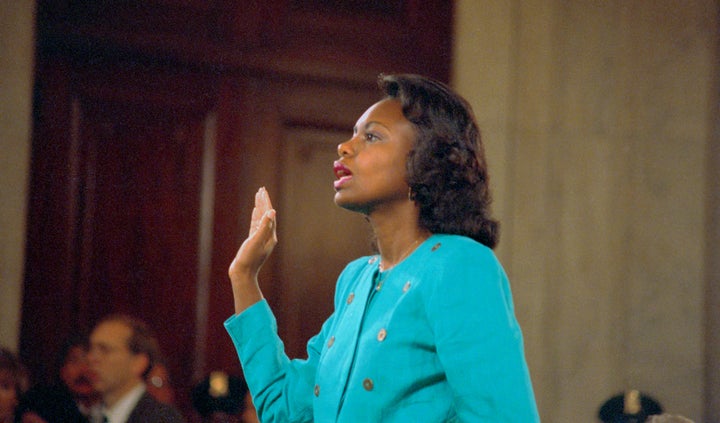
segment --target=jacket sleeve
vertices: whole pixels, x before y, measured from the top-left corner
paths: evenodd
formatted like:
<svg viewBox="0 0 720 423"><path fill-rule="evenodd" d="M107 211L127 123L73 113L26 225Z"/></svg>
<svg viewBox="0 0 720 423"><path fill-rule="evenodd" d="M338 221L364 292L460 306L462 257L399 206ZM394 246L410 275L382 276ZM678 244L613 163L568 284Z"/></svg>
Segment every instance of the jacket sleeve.
<svg viewBox="0 0 720 423"><path fill-rule="evenodd" d="M338 312L338 306L343 303L357 276L367 262L367 258L360 258L349 264L340 275L336 288L333 313L323 324L320 332L307 342L307 359L289 359L285 352L283 344L278 335L276 320L266 300L262 300L248 308L238 315L234 315L226 320L225 327L231 338L238 354L249 389L260 420L265 423L270 422L292 423L313 421L314 415L313 409L314 389L319 360L329 332L333 326Z"/></svg>
<svg viewBox="0 0 720 423"><path fill-rule="evenodd" d="M436 338L437 353L453 392L456 411L461 422L540 422L525 357L521 331L515 316L509 284L504 271L490 249L479 245L477 247L455 250L434 273L438 279L427 297L426 309Z"/></svg>
<svg viewBox="0 0 720 423"><path fill-rule="evenodd" d="M259 417L262 422L309 422L313 421L312 402L312 392L316 369L322 344L321 334L312 338L307 345L308 359L289 359L284 350L284 346L277 334L277 323L265 299L246 309L241 314L231 316L225 323L225 327L231 338L238 354Z"/></svg>

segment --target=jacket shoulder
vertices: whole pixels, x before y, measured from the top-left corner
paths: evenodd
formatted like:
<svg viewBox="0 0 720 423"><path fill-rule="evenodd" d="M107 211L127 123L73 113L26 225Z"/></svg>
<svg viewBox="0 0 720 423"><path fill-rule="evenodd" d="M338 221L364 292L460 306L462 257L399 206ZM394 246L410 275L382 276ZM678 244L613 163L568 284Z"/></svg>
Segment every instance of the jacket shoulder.
<svg viewBox="0 0 720 423"><path fill-rule="evenodd" d="M185 423L185 420L178 410L172 406L165 404L159 402L153 398L146 392L140 399L130 415L128 419L127 423Z"/></svg>

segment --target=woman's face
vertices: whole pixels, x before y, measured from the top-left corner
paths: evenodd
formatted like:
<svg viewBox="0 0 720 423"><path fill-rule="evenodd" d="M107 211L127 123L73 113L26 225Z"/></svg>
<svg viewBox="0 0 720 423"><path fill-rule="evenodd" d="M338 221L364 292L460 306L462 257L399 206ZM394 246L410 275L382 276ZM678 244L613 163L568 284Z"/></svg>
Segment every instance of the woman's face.
<svg viewBox="0 0 720 423"><path fill-rule="evenodd" d="M0 371L0 422L11 421L15 408L18 404L17 391L17 385L12 375L7 371Z"/></svg>
<svg viewBox="0 0 720 423"><path fill-rule="evenodd" d="M415 141L415 130L413 124L404 117L400 101L393 99L385 99L370 107L358 120L354 129L352 138L338 145L339 160L334 163L336 179L334 185L336 193L334 199L336 204L341 207L369 215L379 207L386 207L401 201L408 201L408 186L406 180L406 159Z"/></svg>
<svg viewBox="0 0 720 423"><path fill-rule="evenodd" d="M82 397L88 397L94 393L89 367L87 352L83 346L78 345L70 348L67 355L64 363L60 371L60 377L67 387L76 395Z"/></svg>

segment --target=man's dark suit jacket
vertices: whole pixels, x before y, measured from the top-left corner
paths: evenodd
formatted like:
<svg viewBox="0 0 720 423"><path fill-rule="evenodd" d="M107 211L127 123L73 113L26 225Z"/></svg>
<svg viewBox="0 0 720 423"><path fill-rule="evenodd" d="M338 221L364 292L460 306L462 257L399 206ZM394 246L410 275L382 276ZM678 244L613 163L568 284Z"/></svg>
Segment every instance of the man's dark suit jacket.
<svg viewBox="0 0 720 423"><path fill-rule="evenodd" d="M174 407L159 402L145 392L138 402L128 418L127 423L184 423L185 421L181 414Z"/></svg>

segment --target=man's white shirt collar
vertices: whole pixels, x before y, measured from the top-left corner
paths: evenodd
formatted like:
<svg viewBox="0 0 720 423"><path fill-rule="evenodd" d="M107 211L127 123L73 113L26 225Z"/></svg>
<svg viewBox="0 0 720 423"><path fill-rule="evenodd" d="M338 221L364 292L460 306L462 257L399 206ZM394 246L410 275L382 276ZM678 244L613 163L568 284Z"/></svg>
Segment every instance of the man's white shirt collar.
<svg viewBox="0 0 720 423"><path fill-rule="evenodd" d="M134 409L140 399L146 391L145 385L141 383L130 391L123 397L111 408L105 408L103 412L107 419L107 423L125 423Z"/></svg>

